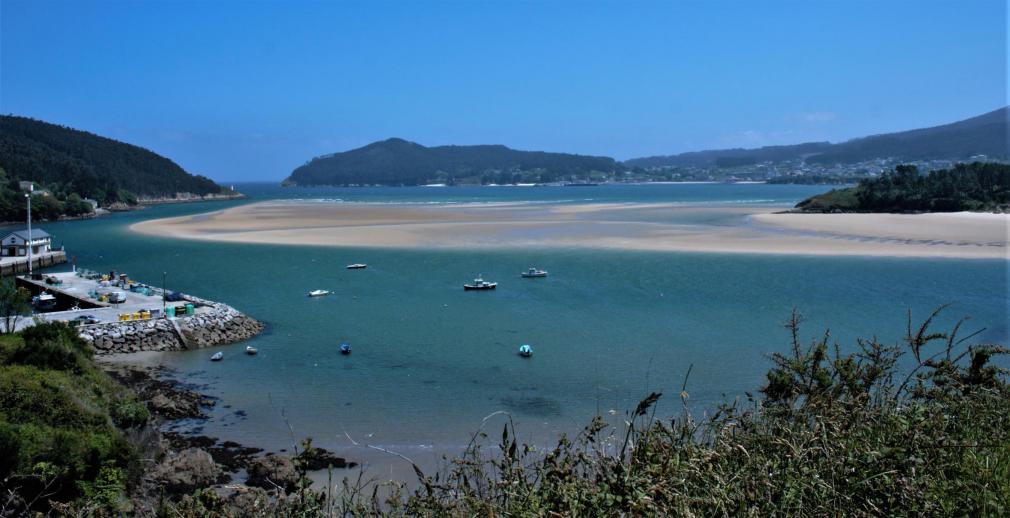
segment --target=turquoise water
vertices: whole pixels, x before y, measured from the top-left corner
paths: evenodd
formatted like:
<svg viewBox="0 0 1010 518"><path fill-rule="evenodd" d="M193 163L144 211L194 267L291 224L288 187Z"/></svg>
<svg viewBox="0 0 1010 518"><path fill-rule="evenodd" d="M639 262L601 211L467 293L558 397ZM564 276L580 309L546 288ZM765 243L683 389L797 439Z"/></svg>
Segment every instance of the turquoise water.
<svg viewBox="0 0 1010 518"><path fill-rule="evenodd" d="M96 220L42 225L85 267L101 270L114 268L155 284L168 272L168 287L228 303L269 324L268 332L250 342L261 351L255 358L242 355L244 344L225 347L226 361L210 364L208 350L166 354L160 360L222 400L202 433L272 449L291 445L290 423L296 436L312 435L318 444L358 459L372 452L353 447L347 437L396 450L426 464L442 453L457 453L488 414L503 409L513 415L524 438L544 444L559 433L578 431L595 413L617 410L617 418L652 390L666 393L660 414L677 412L681 382L693 364L688 387L691 403L699 411L761 387L769 353L786 349L789 337L781 325L795 306L807 316L806 335L811 338L827 329L845 346L871 334L892 342L903 334L907 309L920 318L942 303L954 303L939 325L970 314L970 329L985 328L978 340L1008 343L1007 265L1006 261L696 254L557 249L534 251L416 251L222 244L163 239L131 233L126 227L139 220L222 209L242 201L157 207ZM787 205L827 188L806 186L733 185L602 186L583 188L471 188L281 189L263 184L238 186L256 199L293 198L335 201L427 203L513 201L546 202L662 202ZM496 292L464 292L459 285L479 272L501 284ZM551 271L548 279L520 279L518 273L532 264ZM522 342L535 346L533 359L521 359L514 353ZM334 296L309 300L304 294L315 288L331 289ZM336 345L345 339L355 347L351 357L337 355ZM368 270L346 271L344 264L368 262ZM400 461L369 458L373 464Z"/></svg>

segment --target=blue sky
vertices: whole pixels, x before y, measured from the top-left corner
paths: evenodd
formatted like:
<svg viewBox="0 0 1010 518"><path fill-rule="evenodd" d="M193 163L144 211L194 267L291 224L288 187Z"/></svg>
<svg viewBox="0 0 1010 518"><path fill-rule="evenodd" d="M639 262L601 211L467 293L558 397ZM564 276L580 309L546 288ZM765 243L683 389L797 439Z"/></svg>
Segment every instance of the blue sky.
<svg viewBox="0 0 1010 518"><path fill-rule="evenodd" d="M397 135L426 145L500 143L516 148L609 155L619 159L703 149L845 139L954 121L1004 106L1007 98L1007 11L1005 1L585 2L423 2L89 1L55 2L0 0L0 112L29 116L82 129L143 146L170 157L191 172L222 180L279 180L309 158Z"/></svg>

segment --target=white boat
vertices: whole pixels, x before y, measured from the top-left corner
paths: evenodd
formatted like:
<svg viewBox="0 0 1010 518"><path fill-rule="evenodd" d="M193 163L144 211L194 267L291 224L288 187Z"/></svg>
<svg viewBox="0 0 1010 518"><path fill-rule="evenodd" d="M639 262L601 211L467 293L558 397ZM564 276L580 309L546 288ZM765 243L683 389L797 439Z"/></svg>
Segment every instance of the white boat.
<svg viewBox="0 0 1010 518"><path fill-rule="evenodd" d="M351 264L346 266L347 269L362 269L367 268L367 264L359 263L354 263L356 264Z"/></svg>
<svg viewBox="0 0 1010 518"><path fill-rule="evenodd" d="M212 361L221 361L223 358L223 352L219 351L212 355L210 359Z"/></svg>
<svg viewBox="0 0 1010 518"><path fill-rule="evenodd" d="M464 284L463 286L464 290L492 290L496 289L497 283L495 282L490 282L483 280L482 276L479 275L477 278L475 278L472 284Z"/></svg>
<svg viewBox="0 0 1010 518"><path fill-rule="evenodd" d="M523 357L531 357L533 353L533 350L531 346L526 344L524 344L519 347L518 354Z"/></svg>
<svg viewBox="0 0 1010 518"><path fill-rule="evenodd" d="M526 272L521 273L521 276L525 278L538 278L545 277L549 274L547 271L534 268L530 267Z"/></svg>
<svg viewBox="0 0 1010 518"><path fill-rule="evenodd" d="M247 346L245 350L247 355L255 355L259 352L258 351L255 347L249 346Z"/></svg>
<svg viewBox="0 0 1010 518"><path fill-rule="evenodd" d="M55 308L57 304L57 300L55 296L48 292L43 292L32 298L32 305L38 310L44 311L47 310L51 310Z"/></svg>
<svg viewBox="0 0 1010 518"><path fill-rule="evenodd" d="M324 290L318 289L320 290L315 290L308 292L308 296L311 297L316 297L325 296L330 294L330 291L326 290Z"/></svg>

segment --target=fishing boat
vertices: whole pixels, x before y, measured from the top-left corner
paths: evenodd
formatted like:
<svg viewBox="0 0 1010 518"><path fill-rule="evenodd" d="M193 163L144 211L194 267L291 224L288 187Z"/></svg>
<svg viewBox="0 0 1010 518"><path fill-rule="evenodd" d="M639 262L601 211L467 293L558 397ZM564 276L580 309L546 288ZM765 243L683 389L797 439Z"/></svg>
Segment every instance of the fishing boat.
<svg viewBox="0 0 1010 518"><path fill-rule="evenodd" d="M525 272L521 273L521 276L525 278L539 278L546 277L548 273L547 271L537 269L531 267Z"/></svg>
<svg viewBox="0 0 1010 518"><path fill-rule="evenodd" d="M330 294L330 292L331 291L318 289L308 292L308 296L311 297L316 297L325 296Z"/></svg>
<svg viewBox="0 0 1010 518"><path fill-rule="evenodd" d="M32 298L32 305L36 310L45 311L54 309L57 304L57 300L55 296L47 292L42 292L42 293Z"/></svg>
<svg viewBox="0 0 1010 518"><path fill-rule="evenodd" d="M367 264L359 263L354 263L356 264L351 264L346 266L347 269L363 269L367 268Z"/></svg>
<svg viewBox="0 0 1010 518"><path fill-rule="evenodd" d="M340 344L339 349L341 354L346 355L352 354L351 353L351 347L349 343L344 342Z"/></svg>
<svg viewBox="0 0 1010 518"><path fill-rule="evenodd" d="M223 358L223 352L218 351L210 357L211 362L212 361L221 361Z"/></svg>
<svg viewBox="0 0 1010 518"><path fill-rule="evenodd" d="M255 349L257 348L251 346L247 346L245 350L247 355L255 355L258 353L258 349Z"/></svg>
<svg viewBox="0 0 1010 518"><path fill-rule="evenodd" d="M484 280L480 274L477 278L475 278L472 284L464 284L463 286L464 290L494 290L498 284L495 282L489 282Z"/></svg>
<svg viewBox="0 0 1010 518"><path fill-rule="evenodd" d="M518 354L522 357L531 357L533 353L533 350L531 346L527 344L524 344L519 347Z"/></svg>

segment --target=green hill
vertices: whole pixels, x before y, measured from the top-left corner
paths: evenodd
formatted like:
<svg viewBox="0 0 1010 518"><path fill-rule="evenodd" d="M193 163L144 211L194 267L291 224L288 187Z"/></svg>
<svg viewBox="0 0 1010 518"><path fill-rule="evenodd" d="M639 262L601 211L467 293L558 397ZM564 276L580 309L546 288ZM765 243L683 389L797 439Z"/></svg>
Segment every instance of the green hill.
<svg viewBox="0 0 1010 518"><path fill-rule="evenodd" d="M5 185L12 183L16 189L16 181L32 181L45 186L95 199L104 204L125 200L122 191L127 191L139 197L170 198L179 193L202 195L221 193L223 188L208 178L189 174L174 162L146 149L86 132L20 116L0 116L0 166L6 173Z"/></svg>
<svg viewBox="0 0 1010 518"><path fill-rule="evenodd" d="M731 167L766 162L779 162L797 160L826 165L854 163L883 158L892 158L904 161L939 159L954 160L966 160L976 155L983 155L997 159L1008 159L1008 108L1005 107L976 117L944 125L895 133L875 135L839 143L819 142L751 149L729 149L692 152L675 155L646 157L628 160L623 164L633 167Z"/></svg>
<svg viewBox="0 0 1010 518"><path fill-rule="evenodd" d="M557 153L519 151L500 145L451 146L427 147L398 138L392 138L349 151L318 157L294 170L284 184L291 185L416 185L434 182L454 183L464 181L471 183L514 183L518 181L546 182L569 178L586 178L594 173L610 173L618 167L613 158Z"/></svg>
<svg viewBox="0 0 1010 518"><path fill-rule="evenodd" d="M807 212L942 212L973 211L1010 212L1010 165L997 163L976 163L958 164L950 169L936 170L923 175L913 166L900 166L875 178L864 179L855 187L835 190L809 198L799 203L795 208Z"/></svg>

